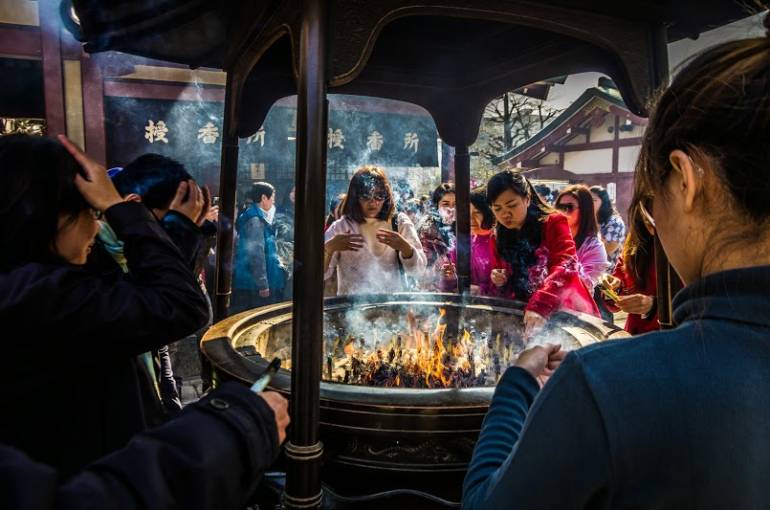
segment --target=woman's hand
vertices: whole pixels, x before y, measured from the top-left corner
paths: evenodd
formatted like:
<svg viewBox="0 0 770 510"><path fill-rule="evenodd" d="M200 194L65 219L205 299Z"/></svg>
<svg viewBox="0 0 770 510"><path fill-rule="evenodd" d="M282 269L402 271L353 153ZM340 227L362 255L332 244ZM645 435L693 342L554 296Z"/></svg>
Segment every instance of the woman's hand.
<svg viewBox="0 0 770 510"><path fill-rule="evenodd" d="M411 258L414 252L413 248L399 232L382 229L378 229L376 237L379 242L388 246L401 253L405 259Z"/></svg>
<svg viewBox="0 0 770 510"><path fill-rule="evenodd" d="M538 382L542 387L563 361L567 353L561 350L561 345L545 344L532 347L520 353L514 365L527 370Z"/></svg>
<svg viewBox="0 0 770 510"><path fill-rule="evenodd" d="M545 325L546 319L541 315L528 309L524 314L523 321L525 327L524 336L525 341L527 341Z"/></svg>
<svg viewBox="0 0 770 510"><path fill-rule="evenodd" d="M332 238L325 242L324 248L326 252L330 254L339 251L357 251L364 246L364 238L359 234L346 234L340 233L332 237Z"/></svg>
<svg viewBox="0 0 770 510"><path fill-rule="evenodd" d="M192 180L180 182L175 195L170 205L169 209L177 212L187 217L196 224L200 218L205 204L203 193L197 184Z"/></svg>
<svg viewBox="0 0 770 510"><path fill-rule="evenodd" d="M490 277L491 280L494 285L499 288L504 286L508 280L507 273L505 269L492 269Z"/></svg>
<svg viewBox="0 0 770 510"><path fill-rule="evenodd" d="M286 429L290 422L290 418L288 414L288 402L283 396L276 392L269 391L258 394L259 397L263 398L273 411L277 428L279 441L279 445L283 443L286 437Z"/></svg>
<svg viewBox="0 0 770 510"><path fill-rule="evenodd" d="M644 315L648 313L652 308L654 301L653 296L643 295L645 294L633 294L626 296L620 296L617 302L617 305L621 310L631 314Z"/></svg>
<svg viewBox="0 0 770 510"><path fill-rule="evenodd" d="M115 188L104 167L89 157L76 146L64 135L58 135L58 139L64 147L82 167L86 176L85 178L79 174L75 174L75 185L88 203L94 208L100 211L105 211L114 205L123 201L122 198Z"/></svg>

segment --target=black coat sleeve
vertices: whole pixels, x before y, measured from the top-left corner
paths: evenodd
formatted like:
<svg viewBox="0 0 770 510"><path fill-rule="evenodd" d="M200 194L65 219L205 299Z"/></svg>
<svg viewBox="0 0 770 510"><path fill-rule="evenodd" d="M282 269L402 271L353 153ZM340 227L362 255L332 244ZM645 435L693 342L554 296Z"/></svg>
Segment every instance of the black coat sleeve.
<svg viewBox="0 0 770 510"><path fill-rule="evenodd" d="M585 378L580 358L575 354L570 354L541 392L537 395L537 383L525 370L515 367L508 369L498 384L478 441L463 487L463 509L520 509L547 508L572 509L595 508L611 508L609 489L611 466L608 442L600 413Z"/></svg>
<svg viewBox="0 0 770 510"><path fill-rule="evenodd" d="M204 235L202 229L186 216L173 210L167 213L161 220L161 225L182 254L191 270L194 268L198 255L204 244Z"/></svg>
<svg viewBox="0 0 770 510"><path fill-rule="evenodd" d="M1 508L50 509L145 509L160 510L183 509L194 510L244 508L248 497L252 495L262 472L268 468L278 453L278 439L273 412L265 402L251 393L247 387L227 382L221 388L202 400L185 408L179 416L158 428L136 436L122 449L90 465L62 484L52 468L36 463L17 450L0 446L0 502Z"/></svg>
<svg viewBox="0 0 770 510"><path fill-rule="evenodd" d="M29 264L9 273L0 275L0 286L5 292L0 298L0 320L8 326L34 324L39 342L17 343L14 348L17 354L40 352L48 349L65 358L60 361L89 360L138 354L154 349L192 333L204 326L208 319L207 303L194 276L179 251L143 205L138 203L120 203L107 210L106 216L110 224L125 244L124 249L130 273L106 276L82 267L66 265L52 266Z"/></svg>

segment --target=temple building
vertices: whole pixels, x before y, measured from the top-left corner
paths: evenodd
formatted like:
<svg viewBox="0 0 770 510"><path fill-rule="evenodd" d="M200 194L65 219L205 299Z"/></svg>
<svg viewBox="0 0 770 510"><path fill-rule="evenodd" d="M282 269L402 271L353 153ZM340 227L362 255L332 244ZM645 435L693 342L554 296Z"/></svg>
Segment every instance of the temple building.
<svg viewBox="0 0 770 510"><path fill-rule="evenodd" d="M608 79L600 79L599 86L588 89L542 130L531 138L500 157L497 163L501 167L522 169L530 179L548 184L553 188L575 183L604 186L615 201L619 212L625 216L632 195L634 166L641 146L641 139L647 120L630 113L617 91Z"/></svg>

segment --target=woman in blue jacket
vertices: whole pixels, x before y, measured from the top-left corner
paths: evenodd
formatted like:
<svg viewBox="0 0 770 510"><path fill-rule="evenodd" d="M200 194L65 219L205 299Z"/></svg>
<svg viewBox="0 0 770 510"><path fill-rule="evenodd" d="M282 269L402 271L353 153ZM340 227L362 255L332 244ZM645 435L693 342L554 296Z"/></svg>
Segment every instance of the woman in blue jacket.
<svg viewBox="0 0 770 510"><path fill-rule="evenodd" d="M546 508L715 508L748 509L770 507L770 442L767 429L770 425L770 145L767 141L770 120L770 39L764 37L724 43L704 52L682 69L654 104L637 165L635 200L657 233L669 259L686 286L673 300L676 329L649 333L636 338L594 345L569 354L541 391L538 381L549 375L562 358L556 347L541 346L527 352L502 377L484 424L464 486L464 509Z"/></svg>

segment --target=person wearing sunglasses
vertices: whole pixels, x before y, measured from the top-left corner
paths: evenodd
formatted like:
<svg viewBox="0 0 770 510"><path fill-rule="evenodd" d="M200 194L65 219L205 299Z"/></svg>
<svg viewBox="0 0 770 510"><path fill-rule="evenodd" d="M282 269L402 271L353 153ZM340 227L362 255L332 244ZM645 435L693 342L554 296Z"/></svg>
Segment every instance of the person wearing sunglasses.
<svg viewBox="0 0 770 510"><path fill-rule="evenodd" d="M655 94L636 167L634 199L685 286L673 299L673 327L628 339L598 343L570 353L561 361L551 348L539 347L524 352L498 383L464 482L464 510L526 508L593 509L618 508L758 509L770 507L770 443L767 439L770 420L770 195L770 39L767 35L714 45L680 68L669 86ZM552 375L541 391L537 378ZM770 31L770 21L765 14L764 27Z"/></svg>
<svg viewBox="0 0 770 510"><path fill-rule="evenodd" d="M351 179L342 207L342 217L334 222L325 232L325 280L329 280L335 273L337 278L337 295L396 292L405 290L407 278L418 278L426 268L426 258L414 226L406 214L396 212L392 192L384 170L375 166L363 166L357 170Z"/></svg>
<svg viewBox="0 0 770 510"><path fill-rule="evenodd" d="M588 288L593 293L601 275L609 268L609 262L605 248L598 236L599 228L594 211L594 203L589 188L583 185L573 185L561 190L555 202L555 208L567 217L568 222L572 236L575 242L578 260L581 265L581 277Z"/></svg>

